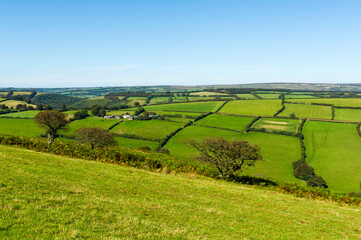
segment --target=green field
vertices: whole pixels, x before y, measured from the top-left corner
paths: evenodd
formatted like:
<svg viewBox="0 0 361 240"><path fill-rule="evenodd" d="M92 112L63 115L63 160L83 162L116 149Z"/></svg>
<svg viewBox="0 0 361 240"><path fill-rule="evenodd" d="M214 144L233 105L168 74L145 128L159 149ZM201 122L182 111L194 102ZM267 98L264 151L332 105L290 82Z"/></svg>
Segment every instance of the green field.
<svg viewBox="0 0 361 240"><path fill-rule="evenodd" d="M286 96L285 94L285 99L291 99L298 98L302 99L307 98L316 98L315 96L304 94L287 94Z"/></svg>
<svg viewBox="0 0 361 240"><path fill-rule="evenodd" d="M136 103L134 102L138 102L141 105L145 105L146 103L146 101L147 97L128 97L127 99L128 103L127 104L131 106L132 106Z"/></svg>
<svg viewBox="0 0 361 240"><path fill-rule="evenodd" d="M120 116L124 115L128 113L132 115L134 115L134 111L132 110L110 110L110 111L105 114L107 115L116 116Z"/></svg>
<svg viewBox="0 0 361 240"><path fill-rule="evenodd" d="M284 116L289 118L290 114L294 113L297 118L306 118L327 119L331 119L332 112L331 111L331 107L329 106L309 105L299 104L285 104L285 110L281 112L278 116Z"/></svg>
<svg viewBox="0 0 361 240"><path fill-rule="evenodd" d="M36 105L32 104L29 104L23 101L11 100L7 100L0 103L3 104L10 108L13 107L15 109L18 104L26 104L28 106L33 106L35 109Z"/></svg>
<svg viewBox="0 0 361 240"><path fill-rule="evenodd" d="M0 118L0 134L6 134L20 136L34 137L38 137L43 133L45 133L45 130L37 126L34 120L32 119L18 119L4 118Z"/></svg>
<svg viewBox="0 0 361 240"><path fill-rule="evenodd" d="M156 114L163 116L164 115L175 115L177 114L182 115L183 118L187 117L185 116L190 116L194 117L202 115L202 113L194 112L177 112L165 111L161 111L155 110Z"/></svg>
<svg viewBox="0 0 361 240"><path fill-rule="evenodd" d="M361 110L355 109L347 109L335 108L335 120L341 120L354 121L361 122Z"/></svg>
<svg viewBox="0 0 361 240"><path fill-rule="evenodd" d="M295 102L314 103L332 104L335 106L361 107L361 98L319 98L315 99L291 99L287 101Z"/></svg>
<svg viewBox="0 0 361 240"><path fill-rule="evenodd" d="M300 122L300 120L285 119L273 118L262 118L255 122L252 127L258 129L264 129L268 132L286 131L287 132L293 133L297 133L298 126Z"/></svg>
<svg viewBox="0 0 361 240"><path fill-rule="evenodd" d="M0 102L6 100L5 98L1 98L0 96Z"/></svg>
<svg viewBox="0 0 361 240"><path fill-rule="evenodd" d="M238 97L242 99L242 98L245 99L257 99L254 95L250 94L236 94Z"/></svg>
<svg viewBox="0 0 361 240"><path fill-rule="evenodd" d="M281 102L281 100L239 100L237 101L231 101L226 104L220 111L220 113L234 114L239 115L248 115L259 116L257 115L266 116L272 116L282 107Z"/></svg>
<svg viewBox="0 0 361 240"><path fill-rule="evenodd" d="M202 92L193 92L188 95L191 96L214 96L218 95L220 96L225 95L229 95L224 93L210 92L204 91Z"/></svg>
<svg viewBox="0 0 361 240"><path fill-rule="evenodd" d="M157 142L147 141L135 139L126 138L122 137L115 137L114 139L116 140L117 144L121 147L136 148L134 149L144 146L148 146L153 150L160 144Z"/></svg>
<svg viewBox="0 0 361 240"><path fill-rule="evenodd" d="M231 116L215 114L212 114L196 122L197 125L208 126L230 129L241 131L244 131L246 127L253 119L254 118L246 117Z"/></svg>
<svg viewBox="0 0 361 240"><path fill-rule="evenodd" d="M153 97L150 101L149 105L150 104L161 104L168 103L169 97Z"/></svg>
<svg viewBox="0 0 361 240"><path fill-rule="evenodd" d="M140 121L135 120L131 121L125 121L112 129L111 131L115 133L124 134L134 134L138 136L141 136L145 138L154 140L163 138L167 135L184 125L183 123L179 123L167 121L155 120L150 120Z"/></svg>
<svg viewBox="0 0 361 240"><path fill-rule="evenodd" d="M279 94L275 93L277 94L267 93L268 94L262 93L263 94L257 93L257 95L264 99L278 99L280 94Z"/></svg>
<svg viewBox="0 0 361 240"><path fill-rule="evenodd" d="M341 192L356 192L360 191L361 173L361 155L359 150L361 149L361 140L356 131L356 124L331 123L306 121L304 128L304 132L306 149L306 161L314 168L316 173L325 179L330 189Z"/></svg>
<svg viewBox="0 0 361 240"><path fill-rule="evenodd" d="M198 101L209 100L213 100L216 98L214 97L208 97L204 96L204 97L189 96L188 99L190 101Z"/></svg>
<svg viewBox="0 0 361 240"><path fill-rule="evenodd" d="M155 111L160 110L160 111L164 110L175 111L180 111L201 112L208 112L215 111L225 102L219 101L214 101L210 102L205 102L185 103L181 103L167 104L161 105L145 106L144 109L148 111Z"/></svg>
<svg viewBox="0 0 361 240"><path fill-rule="evenodd" d="M107 119L95 117L87 117L87 118L79 120L78 120L71 122L68 126L68 130L64 133L67 134L71 134L75 132L77 130L81 128L97 127L101 127L102 128L107 129L116 123L121 121L123 120L115 119Z"/></svg>
<svg viewBox="0 0 361 240"><path fill-rule="evenodd" d="M281 239L359 239L361 221L359 208L338 205L331 202L309 200L275 192L271 190L194 176L168 175L109 164L68 158L8 147L0 146L0 239L73 239L77 238L102 239Z"/></svg>
<svg viewBox="0 0 361 240"><path fill-rule="evenodd" d="M169 149L171 154L181 157L195 157L200 153L189 145L189 141L192 140L202 141L205 137L223 137L228 140L239 139L246 140L253 144L258 144L261 148L261 153L265 160L266 161L257 163L255 168L249 169L245 173L257 176L266 177L291 182L300 182L293 175L292 162L297 160L301 157L299 141L298 138L272 134L251 132L249 133L239 133L231 131L195 126L190 126L177 133L174 137L172 137L165 147Z"/></svg>
<svg viewBox="0 0 361 240"><path fill-rule="evenodd" d="M92 98L83 100L75 103L70 106L75 107L82 109L80 108L92 107L94 105L105 106L112 103L113 101L109 99L107 99L103 97L95 97L97 98Z"/></svg>
<svg viewBox="0 0 361 240"><path fill-rule="evenodd" d="M35 118L35 116L41 111L20 111L22 112L17 112L11 113L0 115L0 117L6 117L23 118Z"/></svg>

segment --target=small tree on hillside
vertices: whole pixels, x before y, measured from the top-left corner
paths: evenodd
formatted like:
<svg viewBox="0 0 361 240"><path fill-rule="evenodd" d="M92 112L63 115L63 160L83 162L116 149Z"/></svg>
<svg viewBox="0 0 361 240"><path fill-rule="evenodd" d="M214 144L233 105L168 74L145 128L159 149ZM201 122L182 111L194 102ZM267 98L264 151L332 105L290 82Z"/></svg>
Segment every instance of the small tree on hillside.
<svg viewBox="0 0 361 240"><path fill-rule="evenodd" d="M241 140L237 140L229 141L223 138L205 138L203 142L191 141L191 145L201 152L200 156L198 157L201 161L212 164L218 169L220 173L222 178L229 178L237 173L241 172L243 167L254 166L255 162L262 160L259 147L256 145L251 145L246 141Z"/></svg>
<svg viewBox="0 0 361 240"><path fill-rule="evenodd" d="M41 127L45 129L46 129L46 133L48 137L48 142L49 144L53 143L54 140L58 132L59 131L66 128L69 122L67 118L67 114L58 111L54 111L50 110L52 111L43 111L39 113L35 116L35 122Z"/></svg>
<svg viewBox="0 0 361 240"><path fill-rule="evenodd" d="M76 131L77 137L77 141L84 144L89 144L91 148L98 147L114 145L116 144L116 142L113 138L114 134L109 132L106 130L102 128L96 127L92 128L83 128L79 129Z"/></svg>

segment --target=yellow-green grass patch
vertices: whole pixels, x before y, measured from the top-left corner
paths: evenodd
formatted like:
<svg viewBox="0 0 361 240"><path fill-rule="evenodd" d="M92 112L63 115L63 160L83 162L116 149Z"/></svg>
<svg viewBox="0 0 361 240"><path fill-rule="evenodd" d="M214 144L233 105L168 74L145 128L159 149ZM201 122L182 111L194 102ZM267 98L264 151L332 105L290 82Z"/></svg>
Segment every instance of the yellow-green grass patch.
<svg viewBox="0 0 361 240"><path fill-rule="evenodd" d="M176 103L159 105L145 106L144 109L148 111L155 111L160 110L160 111L164 110L175 111L180 111L201 112L210 112L215 111L225 102L221 101L212 101L210 102L205 102L185 103Z"/></svg>
<svg viewBox="0 0 361 240"><path fill-rule="evenodd" d="M300 120L283 119L275 118L262 118L260 119L254 123L252 127L256 129L260 129L264 128L265 130L271 132L276 131L284 131L292 133L296 133L300 122Z"/></svg>
<svg viewBox="0 0 361 240"><path fill-rule="evenodd" d="M282 116L289 117L293 112L295 115L295 117L300 118L305 118L326 119L331 119L332 115L332 111L330 106L309 105L301 104L285 104L285 110L284 110L277 116Z"/></svg>
<svg viewBox="0 0 361 240"><path fill-rule="evenodd" d="M236 94L239 98L248 99L257 99L254 95L250 94Z"/></svg>
<svg viewBox="0 0 361 240"><path fill-rule="evenodd" d="M147 141L143 140L126 138L122 137L115 137L114 139L116 140L117 144L121 147L125 147L132 148L136 149L140 147L147 146L153 150L160 144L157 142Z"/></svg>
<svg viewBox="0 0 361 240"><path fill-rule="evenodd" d="M206 96L206 97L210 96L214 96L219 95L219 96L224 95L229 95L224 93L211 92L203 91L201 92L193 92L188 95L191 96Z"/></svg>
<svg viewBox="0 0 361 240"><path fill-rule="evenodd" d="M361 139L356 130L356 124L334 123L325 122L307 121L304 126L303 130L306 149L306 162L315 169L315 173L325 179L330 189L340 192L360 192L361 173L361 156L360 152L361 146Z"/></svg>
<svg viewBox="0 0 361 240"><path fill-rule="evenodd" d="M281 100L238 100L236 101L231 101L226 104L225 105L220 111L220 113L234 114L239 115L263 116L272 116L282 107L281 102Z"/></svg>
<svg viewBox="0 0 361 240"><path fill-rule="evenodd" d="M31 106L35 107L37 106L33 104L29 104L23 101L11 100L7 100L0 103L3 104L10 108L11 107L13 107L15 109L18 104L26 104L27 106Z"/></svg>
<svg viewBox="0 0 361 240"><path fill-rule="evenodd" d="M41 111L20 111L22 112L17 112L11 113L0 115L0 117L5 117L22 118L35 118L35 116Z"/></svg>
<svg viewBox="0 0 361 240"><path fill-rule="evenodd" d="M272 94L270 93L266 94L264 93L260 94L262 93L257 93L257 95L264 99L278 99L280 94Z"/></svg>

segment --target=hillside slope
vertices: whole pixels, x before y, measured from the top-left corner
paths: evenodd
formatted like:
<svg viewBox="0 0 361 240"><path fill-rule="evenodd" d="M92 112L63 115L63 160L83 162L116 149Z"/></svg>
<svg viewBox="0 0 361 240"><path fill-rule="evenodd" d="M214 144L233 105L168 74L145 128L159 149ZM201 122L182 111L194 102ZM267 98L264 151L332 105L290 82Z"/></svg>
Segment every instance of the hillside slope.
<svg viewBox="0 0 361 240"><path fill-rule="evenodd" d="M324 239L361 239L361 212L360 208L342 207L328 202L303 199L260 188L252 187L193 176L180 176L168 175L109 164L67 158L4 146L0 146L0 238L22 239L26 237L43 239L48 238L104 238L157 239L161 238L172 239L236 239L243 238L272 239L311 239L319 238Z"/></svg>

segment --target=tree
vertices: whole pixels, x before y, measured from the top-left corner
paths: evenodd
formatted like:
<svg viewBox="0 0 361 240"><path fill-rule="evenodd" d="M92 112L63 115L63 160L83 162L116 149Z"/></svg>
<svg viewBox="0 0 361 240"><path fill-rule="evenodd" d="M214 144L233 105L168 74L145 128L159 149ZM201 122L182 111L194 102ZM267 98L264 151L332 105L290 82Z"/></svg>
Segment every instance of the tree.
<svg viewBox="0 0 361 240"><path fill-rule="evenodd" d="M201 152L200 156L198 157L200 161L212 164L218 169L220 173L222 178L229 178L233 176L237 173L241 172L243 167L247 167L254 166L255 162L262 160L259 147L256 145L251 145L246 141L241 140L237 140L229 141L221 137L216 138L205 138L203 142L191 141L191 145Z"/></svg>
<svg viewBox="0 0 361 240"><path fill-rule="evenodd" d="M73 117L72 120L72 121L74 120L78 120L83 119L89 116L88 112L86 111L88 110L82 110L75 112Z"/></svg>
<svg viewBox="0 0 361 240"><path fill-rule="evenodd" d="M114 134L109 132L106 130L102 128L96 127L92 128L83 128L76 130L77 136L77 141L81 142L79 143L89 144L92 149L97 146L98 147L107 146L116 144L116 142L113 138Z"/></svg>
<svg viewBox="0 0 361 240"><path fill-rule="evenodd" d="M49 144L53 143L54 140L58 132L58 131L62 130L66 128L69 122L67 119L67 114L62 113L62 112L50 110L46 110L39 113L35 116L35 122L41 127L45 129L46 129L46 133L48 137L48 142Z"/></svg>
<svg viewBox="0 0 361 240"><path fill-rule="evenodd" d="M99 112L101 109L101 107L97 105L94 105L93 107L92 105L91 112L93 116L98 116Z"/></svg>

